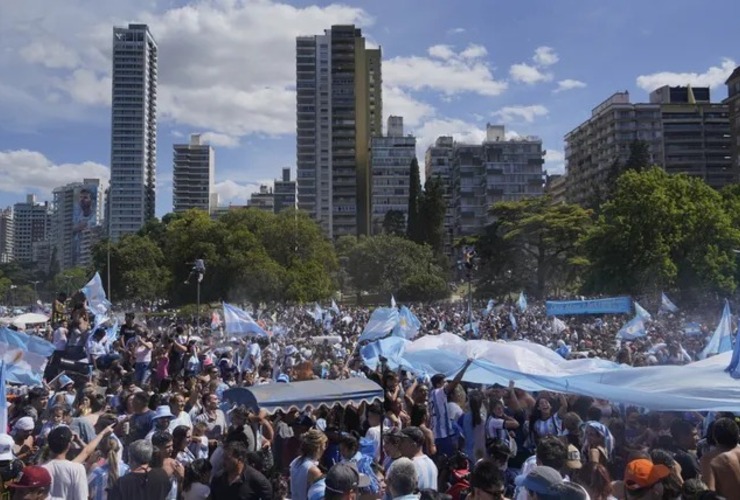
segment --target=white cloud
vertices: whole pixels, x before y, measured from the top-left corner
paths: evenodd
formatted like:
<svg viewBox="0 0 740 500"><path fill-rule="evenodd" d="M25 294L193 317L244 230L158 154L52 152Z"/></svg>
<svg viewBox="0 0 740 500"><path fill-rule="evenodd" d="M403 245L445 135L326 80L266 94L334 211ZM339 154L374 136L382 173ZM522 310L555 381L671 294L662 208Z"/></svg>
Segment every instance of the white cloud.
<svg viewBox="0 0 740 500"><path fill-rule="evenodd" d="M202 142L207 143L213 146L218 146L230 148L239 146L239 138L225 134L222 134L214 132L205 132L201 134L201 138Z"/></svg>
<svg viewBox="0 0 740 500"><path fill-rule="evenodd" d="M51 41L34 40L20 50L20 54L28 63L40 64L48 68L56 69L63 68L74 68L78 66L80 62L77 53L67 47Z"/></svg>
<svg viewBox="0 0 740 500"><path fill-rule="evenodd" d="M724 58L719 66L712 66L702 73L688 72L681 73L664 71L651 74L638 76L636 82L639 87L647 92L651 92L656 89L664 85L677 86L684 86L688 84L699 87L708 87L715 88L723 85L726 80L735 68L737 66L735 61L728 58Z"/></svg>
<svg viewBox="0 0 740 500"><path fill-rule="evenodd" d="M583 88L587 86L585 82L573 79L566 79L558 82L558 87L552 91L553 93L557 93L574 89Z"/></svg>
<svg viewBox="0 0 740 500"><path fill-rule="evenodd" d="M565 157L563 152L558 150L548 149L547 148L545 158L545 169L549 175L559 174L563 174L565 171Z"/></svg>
<svg viewBox="0 0 740 500"><path fill-rule="evenodd" d="M62 78L57 78L53 80L56 84L57 88L66 92L77 102L87 105L110 105L112 97L112 79L108 76L98 76L94 71L86 69L76 69L69 76Z"/></svg>
<svg viewBox="0 0 740 500"><path fill-rule="evenodd" d="M520 82L531 85L552 80L553 74L544 72L535 66L530 65L526 63L519 63L511 66L509 73L511 77L514 81Z"/></svg>
<svg viewBox="0 0 740 500"><path fill-rule="evenodd" d="M461 27L456 27L458 28L453 28L448 30L447 33L449 35L461 34L466 32L466 29Z"/></svg>
<svg viewBox="0 0 740 500"><path fill-rule="evenodd" d="M399 56L383 62L383 79L389 86L412 90L430 89L449 95L470 92L485 96L498 96L507 88L507 84L494 78L488 63L485 59L486 51L482 46L472 44L457 54L451 47L444 45L436 45L427 50L431 57L411 56Z"/></svg>
<svg viewBox="0 0 740 500"><path fill-rule="evenodd" d="M252 182L241 184L231 180L226 180L215 184L214 188L219 197L219 205L246 205L252 193L259 192L260 184L264 184L272 186L272 181Z"/></svg>
<svg viewBox="0 0 740 500"><path fill-rule="evenodd" d="M421 121L434 115L435 111L434 107L424 102L417 100L398 87L391 87L384 84L383 93L383 101L384 123L390 115L399 116L403 117L406 130L410 127L415 127L419 125Z"/></svg>
<svg viewBox="0 0 740 500"><path fill-rule="evenodd" d="M32 192L48 198L55 187L74 182L80 182L85 178L97 178L107 183L109 176L109 170L106 166L93 162L56 164L41 153L27 150L9 150L0 152L0 178L4 179L0 186L0 191L16 194L27 192Z"/></svg>
<svg viewBox="0 0 740 500"><path fill-rule="evenodd" d="M542 105L530 105L528 106L506 106L493 113L493 115L498 117L505 122L511 122L519 119L531 124L538 117L544 117L549 113L548 109Z"/></svg>
<svg viewBox="0 0 740 500"><path fill-rule="evenodd" d="M553 65L559 61L559 56L555 52L553 48L546 46L542 46L535 49L535 53L532 59L539 66L549 66Z"/></svg>

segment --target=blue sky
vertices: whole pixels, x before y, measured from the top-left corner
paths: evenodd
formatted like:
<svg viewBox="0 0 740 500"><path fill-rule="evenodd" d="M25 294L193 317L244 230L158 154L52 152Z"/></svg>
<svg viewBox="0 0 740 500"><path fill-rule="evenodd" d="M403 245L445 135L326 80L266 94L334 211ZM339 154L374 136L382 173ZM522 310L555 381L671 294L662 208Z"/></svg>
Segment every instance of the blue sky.
<svg viewBox="0 0 740 500"><path fill-rule="evenodd" d="M161 0L64 0L0 0L0 200L0 208L22 200L29 191L47 200L53 187L88 177L108 177L110 114L110 59L112 26L136 22L148 23L160 49L160 67L157 214L171 211L172 143L185 141L191 132L204 132L216 149L216 186L223 203L245 204L248 194L295 164L294 36L316 34L336 23L357 23L371 42L383 49L384 115L404 115L407 131L417 134L420 154L438 135L453 135L459 140L480 142L487 122L505 124L511 133L541 136L548 153L546 167L550 172L563 171L563 136L589 116L591 109L614 92L629 89L634 101L646 101L648 91L663 84L710 85L716 102L726 97L725 79L740 60L740 39L732 12L736 5L732 0L713 0L710 8L694 1L612 1L538 0L511 2L492 0L390 0L330 2L247 0L172 1Z"/></svg>

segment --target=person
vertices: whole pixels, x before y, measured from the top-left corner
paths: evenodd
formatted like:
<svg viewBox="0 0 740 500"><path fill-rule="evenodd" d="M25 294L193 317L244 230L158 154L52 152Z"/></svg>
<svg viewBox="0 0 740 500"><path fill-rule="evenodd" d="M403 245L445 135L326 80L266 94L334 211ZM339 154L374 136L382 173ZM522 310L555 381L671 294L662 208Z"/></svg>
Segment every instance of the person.
<svg viewBox="0 0 740 500"><path fill-rule="evenodd" d="M478 390L473 390L468 394L466 411L460 417L458 421L458 425L461 430L464 443L464 453L472 460L479 460L485 457L486 451L485 426L486 412L484 406L484 397L482 392Z"/></svg>
<svg viewBox="0 0 740 500"><path fill-rule="evenodd" d="M95 368L101 370L106 370L116 361L121 358L117 352L111 352L111 346L108 339L106 330L101 326L89 338L85 347L90 363Z"/></svg>
<svg viewBox="0 0 740 500"><path fill-rule="evenodd" d="M557 413L553 413L552 403L548 397L542 397L538 398L535 411L533 411L529 421L529 438L536 447L540 439L549 436L559 436L563 428L562 419L568 411L568 405L565 397L562 393L559 397L560 406Z"/></svg>
<svg viewBox="0 0 740 500"><path fill-rule="evenodd" d="M325 478L325 500L354 500L359 498L359 489L366 488L370 485L370 481L368 477L359 473L357 469L353 464L346 462L336 464L330 469Z"/></svg>
<svg viewBox="0 0 740 500"><path fill-rule="evenodd" d="M564 481L560 473L556 470L550 467L544 466L537 466L529 472L526 476L517 478L517 486L522 488L527 491L529 500L557 500L561 497L552 489Z"/></svg>
<svg viewBox="0 0 740 500"><path fill-rule="evenodd" d="M209 498L210 494L209 480L210 478L212 467L209 461L205 459L196 459L187 466L185 470L185 476L183 482L183 500L205 500Z"/></svg>
<svg viewBox="0 0 740 500"><path fill-rule="evenodd" d="M209 440L210 445L213 449L223 437L227 429L226 419L224 413L219 407L219 399L216 393L205 393L202 397L203 410L201 414L197 415L194 420L195 423L202 422L207 425L207 430L206 435Z"/></svg>
<svg viewBox="0 0 740 500"><path fill-rule="evenodd" d="M585 442L583 451L589 462L598 463L606 466L610 461L614 446L614 439L608 428L600 422L594 421L588 421L585 425Z"/></svg>
<svg viewBox="0 0 740 500"><path fill-rule="evenodd" d="M522 467L521 474L516 478L521 481L535 466L547 466L561 472L569 458L568 449L564 443L560 439L553 436L547 436L539 441L536 450L536 454L526 460ZM518 488L515 496L517 500L526 500L526 492L523 488Z"/></svg>
<svg viewBox="0 0 740 500"><path fill-rule="evenodd" d="M191 279L196 276L198 283L202 282L205 272L205 265L203 257L195 259L193 266L187 279L183 284L189 284Z"/></svg>
<svg viewBox="0 0 740 500"><path fill-rule="evenodd" d="M414 493L418 490L418 475L413 461L405 457L400 457L393 462L388 470L386 478L386 482L390 495L393 500L414 500L419 497Z"/></svg>
<svg viewBox="0 0 740 500"><path fill-rule="evenodd" d="M9 486L13 492L13 500L45 500L49 498L52 482L52 477L48 470L41 466L32 465L23 467L20 479Z"/></svg>
<svg viewBox="0 0 740 500"><path fill-rule="evenodd" d="M152 428L144 438L151 440L153 435L158 431L168 431L170 424L170 422L175 418L168 405L159 405L152 417Z"/></svg>
<svg viewBox="0 0 740 500"><path fill-rule="evenodd" d="M469 359L451 382L447 383L444 374L439 374L435 375L431 378L432 390L430 396L432 414L431 415L432 431L435 437L435 445L439 454L447 456L452 456L456 450L455 435L452 421L450 418L448 408L449 397L461 382L465 373L473 360ZM420 475L421 483L423 480Z"/></svg>
<svg viewBox="0 0 740 500"><path fill-rule="evenodd" d="M114 485L118 478L124 475L129 471L129 467L119 459L122 452L121 444L117 437L110 435L100 444L100 451L104 453L105 459L102 459L92 466L88 474L88 486L91 500L106 500L108 496L108 490Z"/></svg>
<svg viewBox="0 0 740 500"><path fill-rule="evenodd" d="M154 449L152 443L141 438L131 443L128 448L128 456L130 472L118 479L109 492L108 500L162 500L166 498L171 488L170 480L163 468L153 468L149 465L152 459Z"/></svg>
<svg viewBox="0 0 740 500"><path fill-rule="evenodd" d="M263 474L247 464L248 451L244 443L232 442L227 444L224 450L224 471L211 481L211 497L217 499L252 500L272 500L273 493L271 484Z"/></svg>
<svg viewBox="0 0 740 500"><path fill-rule="evenodd" d="M423 432L417 427L411 427L404 428L401 432L402 438L399 445L402 456L411 459L416 467L419 486L419 489L438 489L438 471L437 467L430 457L423 452L423 447L426 441Z"/></svg>
<svg viewBox="0 0 740 500"><path fill-rule="evenodd" d="M326 450L328 441L326 435L322 432L316 429L311 429L304 433L300 439L300 455L291 462L290 467L290 487L292 500L306 500L309 487L323 475L319 467L319 461Z"/></svg>
<svg viewBox="0 0 740 500"><path fill-rule="evenodd" d="M729 418L723 418L716 421L713 427L714 439L719 447L727 450L714 457L710 463L711 474L707 481L707 486L720 495L732 499L740 490L740 449L738 445L740 441L740 431L737 424Z"/></svg>
<svg viewBox="0 0 740 500"><path fill-rule="evenodd" d="M677 419L672 422L670 426L670 433L674 441L674 458L681 468L681 475L684 481L699 477L701 472L701 468L696 453L698 441L698 432L695 426L691 422L681 419Z"/></svg>
<svg viewBox="0 0 740 500"><path fill-rule="evenodd" d="M659 499L663 497L664 490L662 480L671 476L671 469L661 464L655 464L649 459L639 458L628 463L625 472L623 484L624 488L624 498L627 500L649 498L655 498Z"/></svg>
<svg viewBox="0 0 740 500"><path fill-rule="evenodd" d="M88 485L85 467L81 464L70 461L66 457L71 447L73 435L69 427L61 426L50 431L47 440L51 460L42 466L49 471L52 479L50 493L51 499L78 500L88 500Z"/></svg>
<svg viewBox="0 0 740 500"><path fill-rule="evenodd" d="M17 480L24 466L23 462L15 457L13 453L14 440L9 434L0 434L0 498L7 499L7 490L10 484Z"/></svg>
<svg viewBox="0 0 740 500"><path fill-rule="evenodd" d="M484 459L475 464L470 476L470 493L469 498L472 500L499 500L504 498L505 492L505 483L504 476L497 464L491 460Z"/></svg>

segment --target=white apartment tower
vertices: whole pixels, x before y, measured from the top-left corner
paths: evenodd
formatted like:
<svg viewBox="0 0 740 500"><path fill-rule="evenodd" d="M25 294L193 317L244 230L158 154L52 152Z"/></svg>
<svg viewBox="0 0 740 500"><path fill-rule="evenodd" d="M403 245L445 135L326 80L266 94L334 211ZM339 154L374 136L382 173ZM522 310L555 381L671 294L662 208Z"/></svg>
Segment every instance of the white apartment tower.
<svg viewBox="0 0 740 500"><path fill-rule="evenodd" d="M73 183L58 187L53 190L53 208L51 236L52 247L56 249L56 257L61 270L73 267L86 267L92 265L92 248L101 235L101 227L104 211L104 190L99 179L85 179L81 182Z"/></svg>
<svg viewBox="0 0 740 500"><path fill-rule="evenodd" d="M30 194L26 196L26 203L16 203L13 208L14 252L14 260L20 262L34 262L34 244L47 241L49 237L51 222L51 211L48 201L41 204L37 203L35 195Z"/></svg>
<svg viewBox="0 0 740 500"><path fill-rule="evenodd" d="M216 198L213 196L215 168L215 155L214 150L209 144L202 144L200 134L192 134L188 144L177 144L173 146L174 151L173 166L173 207L175 212L180 212L194 208L211 212L215 207L211 202Z"/></svg>
<svg viewBox="0 0 740 500"><path fill-rule="evenodd" d="M156 42L145 24L129 24L128 27L114 27L113 35L111 171L110 190L110 211L109 232L112 239L116 240L123 235L137 232L155 213L156 159L157 49Z"/></svg>

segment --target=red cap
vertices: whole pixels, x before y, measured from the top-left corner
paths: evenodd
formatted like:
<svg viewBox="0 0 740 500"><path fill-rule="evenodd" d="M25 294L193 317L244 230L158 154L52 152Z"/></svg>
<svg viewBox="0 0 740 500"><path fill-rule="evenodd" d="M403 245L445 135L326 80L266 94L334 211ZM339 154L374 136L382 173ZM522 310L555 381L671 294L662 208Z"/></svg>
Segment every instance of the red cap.
<svg viewBox="0 0 740 500"><path fill-rule="evenodd" d="M31 466L27 466L22 470L19 480L8 485L9 487L19 489L25 489L47 487L51 487L52 479L48 470L41 466Z"/></svg>
<svg viewBox="0 0 740 500"><path fill-rule="evenodd" d="M650 487L671 474L671 470L663 464L655 464L647 459L637 459L629 463L626 468L624 478L624 483L627 489L634 490Z"/></svg>

